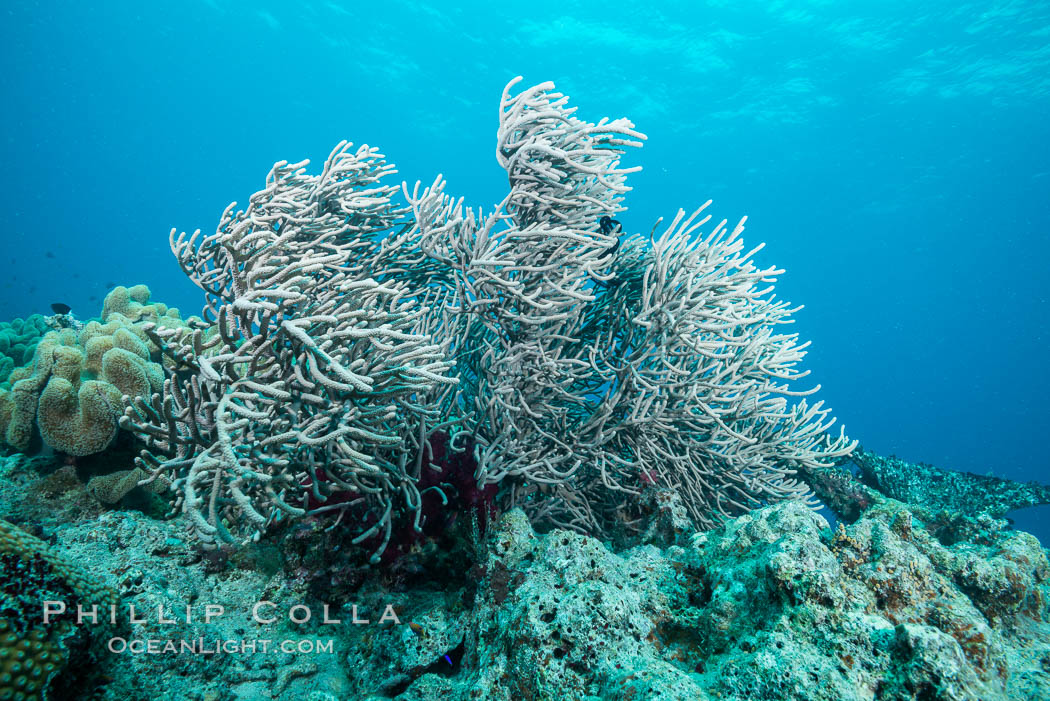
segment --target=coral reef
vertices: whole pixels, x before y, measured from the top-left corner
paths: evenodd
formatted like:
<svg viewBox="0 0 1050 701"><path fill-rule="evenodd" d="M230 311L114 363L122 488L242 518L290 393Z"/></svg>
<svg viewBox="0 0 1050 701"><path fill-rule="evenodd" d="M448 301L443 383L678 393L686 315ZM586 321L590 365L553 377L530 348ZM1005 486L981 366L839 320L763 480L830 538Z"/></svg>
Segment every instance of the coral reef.
<svg viewBox="0 0 1050 701"><path fill-rule="evenodd" d="M34 314L25 319L17 318L9 322L0 322L0 382L5 382L16 367L20 367L31 363L35 348L40 338L49 329L44 317L38 314Z"/></svg>
<svg viewBox="0 0 1050 701"><path fill-rule="evenodd" d="M150 395L161 390L163 372L160 364L151 359L159 354L143 330L144 325L183 328L185 324L176 309L169 309L163 304L151 302L147 286L139 285L131 288L117 287L105 297L101 319L67 328L57 328L44 334L36 344L31 364L14 369L0 389L0 433L7 444L20 451L30 450L37 435L47 447L74 456L86 456L105 450L115 438L123 408L122 396Z"/></svg>
<svg viewBox="0 0 1050 701"><path fill-rule="evenodd" d="M153 493L162 494L171 486L165 481L161 480L146 481L149 476L138 467L127 470L123 470L103 475L94 476L86 484L87 491L101 503L110 505L118 503L133 490L139 487L141 482L147 482L142 487Z"/></svg>
<svg viewBox="0 0 1050 701"><path fill-rule="evenodd" d="M1000 521L988 544L962 543L947 547L926 532L903 503L888 501L851 526L832 533L823 518L793 501L762 508L696 538L695 546L660 549L646 545L615 555L593 539L563 530L537 536L520 510L506 514L495 533L474 607L454 615L446 599L420 594L413 617L422 633L394 629L360 635L347 660L358 699L656 698L667 699L1027 699L1043 697L1050 687L1050 621L1047 598L1050 570L1045 553L1032 536L1007 530Z"/></svg>
<svg viewBox="0 0 1050 701"><path fill-rule="evenodd" d="M31 513L67 561L89 561L128 605L147 613L162 607L176 622L162 625L149 613L120 635L130 640L288 640L294 643L331 642L330 652L308 654L270 649L266 654L107 654L97 661L107 681L96 698L249 701L277 698L354 699L621 699L933 699L1045 699L1050 689L1050 561L1035 539L985 515L968 517L950 539L928 529L917 508L883 497L851 525L832 531L820 516L794 501L763 507L701 535L682 537L664 491L651 493L659 508L642 528L654 543L615 551L593 538L560 528L538 535L523 510L511 510L493 524L483 542L421 551L414 577L366 564L367 554L359 551L361 570L344 570L336 532L296 535L314 520L300 519L281 547L259 542L236 550L205 551L182 537L179 524L132 511L98 511L76 480L59 490L45 486L60 474L34 477L34 464L16 455L1 462L0 518ZM263 624L250 617L256 601L272 602L278 620ZM308 624L291 624L282 613L301 604L317 614ZM226 615L206 622L200 614L204 604L223 604ZM388 602L396 609L400 623L377 623L378 612ZM318 621L323 604L342 622L327 626ZM189 603L196 613L188 622L181 613Z"/></svg>
<svg viewBox="0 0 1050 701"><path fill-rule="evenodd" d="M87 684L49 697L55 699L91 698L100 701L234 701L268 701L274 698L306 698L311 691L333 694L332 698L349 698L347 681L334 652L305 657L275 649L277 640L324 640L325 629L291 624L285 614L275 625L262 625L252 620L251 609L259 600L275 601L281 613L307 599L303 584L284 572L272 546L250 546L239 551L237 561L218 562L184 539L177 522L153 518L136 511L101 510L80 481L67 474L58 485L54 483L69 467L44 477L42 459L0 458L0 476L5 486L0 492L0 518L32 517L41 536L55 542L49 552L61 553L66 561L90 562L93 570L118 596L118 619L123 628L116 631L88 626L81 633L115 635L127 640L203 640L210 647L224 640L267 639L275 642L266 654L120 654L105 652L91 660L91 669L105 676L106 686L87 697ZM211 621L203 620L204 605L221 604L228 613ZM178 624L160 624L156 614L158 605ZM40 597L48 596L46 589L30 592L39 617ZM184 611L191 605L194 617L187 624ZM54 597L76 604L68 592ZM137 621L130 621L129 606L135 606ZM34 582L23 575L20 581L31 588Z"/></svg>
<svg viewBox="0 0 1050 701"><path fill-rule="evenodd" d="M44 542L4 520L0 520L0 698L29 701L50 698L71 698L74 691L85 691L90 685L93 649L93 631L72 621L71 616L66 615L44 622L42 618L42 604L46 600L63 602L67 608L80 604L87 610L96 605L104 614L117 600L114 592L67 558L53 552Z"/></svg>
<svg viewBox="0 0 1050 701"><path fill-rule="evenodd" d="M852 460L859 467L857 476L844 465L800 469L800 475L812 488L821 501L846 523L853 523L869 510L899 500L906 500L912 513L924 522L926 530L946 545L967 540L987 544L998 527L996 519L1015 509L1047 503L1050 487L1033 482L1023 483L1006 479L940 469L930 465L910 463L895 457L883 457L869 451L857 449Z"/></svg>
<svg viewBox="0 0 1050 701"><path fill-rule="evenodd" d="M894 457L885 457L866 450L856 450L851 458L859 469L859 479L865 484L894 499L923 507L930 512L945 511L969 514L985 513L1000 519L1012 510L1050 503L1050 486L1033 482L1023 483L997 477L943 469L923 463L913 463Z"/></svg>
<svg viewBox="0 0 1050 701"><path fill-rule="evenodd" d="M171 247L187 275L206 293L205 324L184 328L143 327L168 360L163 394L132 398L121 424L148 443L139 466L174 483L174 508L185 514L197 538L210 546L256 540L277 522L323 512L360 525L355 544L379 538L372 557L378 563L400 521L421 532L424 491L447 502L450 485L426 480L434 466L432 436L449 435L448 449L473 452L475 490L498 485L502 507L523 506L535 523L603 534L640 521L639 494L652 485L680 492L689 517L704 528L769 502L812 496L794 472L826 465L848 454L854 445L841 433L832 436L829 410L804 398L819 389L798 387L805 344L783 330L795 309L773 297L770 284L781 271L757 266L740 238L744 223L698 233L711 217L680 212L661 234L620 239L612 215L621 211L629 169L618 165L623 152L645 138L626 120L580 121L549 82L513 95L514 80L503 91L497 136L497 159L509 176L509 194L491 214L476 213L446 195L440 176L428 189L403 187L408 207L394 205L397 188L382 182L394 170L375 149L340 143L317 176L305 173L306 163L279 162L243 211L228 206L212 236L171 234Z"/></svg>
<svg viewBox="0 0 1050 701"><path fill-rule="evenodd" d="M206 295L203 317L184 320L141 285L110 291L98 319L81 322L59 303L54 315L0 324L0 437L20 454L0 458L0 699L252 701L598 699L861 701L1050 698L1050 560L1038 541L997 518L1016 508L1050 502L1050 488L914 464L856 449L802 380L806 343L784 330L796 309L772 295L778 268L760 266L741 238L744 223L708 225L707 204L643 235L621 231L629 168L619 159L646 138L626 119L583 122L550 82L513 93L520 78L506 86L500 104L496 155L510 182L506 198L487 214L447 195L440 175L430 187L386 184L396 171L375 148L339 143L316 175L302 163L278 162L244 209L229 205L212 235L171 233L171 246L184 272ZM817 496L842 518L834 529L812 508ZM160 493L182 519L156 518ZM45 622L44 601L61 601L66 609ZM77 608L97 609L102 621L77 621Z"/></svg>

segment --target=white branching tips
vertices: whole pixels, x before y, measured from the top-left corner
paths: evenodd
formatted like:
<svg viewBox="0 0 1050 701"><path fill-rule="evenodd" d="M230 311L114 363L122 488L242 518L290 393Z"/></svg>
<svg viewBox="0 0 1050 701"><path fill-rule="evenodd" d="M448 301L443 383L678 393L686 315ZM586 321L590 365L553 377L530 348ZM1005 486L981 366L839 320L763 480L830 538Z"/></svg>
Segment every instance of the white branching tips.
<svg viewBox="0 0 1050 701"><path fill-rule="evenodd" d="M546 82L511 97L510 90L522 79L518 76L507 85L502 95L498 135L497 160L508 174L512 191L505 207L518 227L525 228L534 223L555 224L582 232L592 232L599 217L623 210L619 205L624 193L630 190L625 184L626 175L641 168L618 169L619 159L625 146L638 147L646 137L633 129L634 125L627 119L602 120L596 124L584 122L572 116L576 108L567 108L568 97L554 91L554 83Z"/></svg>
<svg viewBox="0 0 1050 701"><path fill-rule="evenodd" d="M457 381L448 375L447 349L427 331L430 321L421 296L396 280L384 281L379 238L400 224L404 211L390 203L398 188L381 184L380 179L394 171L373 148L363 147L352 153L344 142L333 151L319 176L305 175L305 163L274 165L265 189L255 194L244 211L226 210L214 236L172 237L172 248L188 276L209 295L205 313L215 324L195 331L151 329L154 339L175 361L163 395L129 405L122 423L148 440L141 462L148 470L174 478L176 502L204 543L235 542L255 538L282 516L355 507L373 519L371 533L390 535L391 500L398 497L417 505L418 455L427 432L440 424L439 402Z"/></svg>
<svg viewBox="0 0 1050 701"><path fill-rule="evenodd" d="M171 361L163 395L131 403L122 424L147 440L142 466L174 481L176 504L206 544L256 538L283 516L350 510L362 522L356 542L373 539L382 553L397 518L420 510L419 477L429 466L428 436L438 429L473 439L480 484L500 483L504 500L523 505L534 518L590 532L631 521L637 514L638 494L652 484L678 489L698 525L705 526L769 501L810 496L793 477L796 467L821 465L852 450L845 436L829 437L829 411L802 398L816 390L795 388L805 344L782 330L794 310L771 295L775 269L759 269L740 239L743 221L731 231L723 221L705 234L703 208L688 218L681 212L660 235L622 237L615 216L628 189L620 157L644 139L627 119L584 123L549 82L512 95L510 82L500 103L497 157L509 176L509 193L490 215L447 197L441 176L428 188L402 186L408 207L393 204L399 189L381 182L395 170L373 149L340 143L317 176L306 174L306 163L278 163L244 210L226 209L214 235L172 236L173 250L185 272L207 295L205 328L150 331Z"/></svg>
<svg viewBox="0 0 1050 701"><path fill-rule="evenodd" d="M853 449L845 436L829 437L829 411L802 398L816 390L795 388L805 347L794 334L780 332L793 310L773 299L771 283L778 270L758 268L740 238L743 222L730 231L724 221L704 236L699 230L709 221L701 209L688 218L682 213L656 238L619 238L616 229L601 224L602 216L618 213L628 170L618 167L622 153L645 138L626 120L589 124L575 118L549 82L511 95L516 80L506 87L501 103L497 159L509 174L510 192L492 215L476 214L444 195L441 178L420 194L418 185L407 197L417 226L409 237L434 266L448 271L428 278L446 280L454 300L455 340L463 402L471 411L481 481L501 484L510 501L523 506L535 519L592 532L633 517L641 491L652 485L678 490L698 525L708 527L723 518L781 498L809 498L809 489L792 478L796 467L832 461Z"/></svg>

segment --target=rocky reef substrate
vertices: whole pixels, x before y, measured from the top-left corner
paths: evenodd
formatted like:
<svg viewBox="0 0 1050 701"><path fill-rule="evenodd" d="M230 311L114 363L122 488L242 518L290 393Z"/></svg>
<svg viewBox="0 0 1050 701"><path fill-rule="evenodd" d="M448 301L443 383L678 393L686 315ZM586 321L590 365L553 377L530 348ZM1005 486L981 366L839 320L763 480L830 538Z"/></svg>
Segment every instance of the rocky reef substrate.
<svg viewBox="0 0 1050 701"><path fill-rule="evenodd" d="M99 601L118 596L116 621L82 622L77 640L53 640L46 684L68 696L69 680L82 680L84 699L308 700L553 699L1033 699L1050 697L1050 564L1037 539L985 514L959 514L928 527L931 512L869 491L857 517L832 529L821 515L793 502L763 508L708 533L692 534L679 523L673 494L656 494L648 543L615 550L593 538L558 529L539 535L518 509L502 515L484 534L430 543L390 567L370 568L324 524L297 524L278 542L231 552L204 552L185 539L182 523L156 518L149 493L129 495L114 507L101 505L68 467L14 454L0 463L0 513L21 546L16 556L4 556L2 617L12 617L11 598L16 596L21 618L33 617L30 598L17 586L30 570L54 583L55 598L68 591L70 610L88 581ZM16 630L0 655L35 647Z"/></svg>

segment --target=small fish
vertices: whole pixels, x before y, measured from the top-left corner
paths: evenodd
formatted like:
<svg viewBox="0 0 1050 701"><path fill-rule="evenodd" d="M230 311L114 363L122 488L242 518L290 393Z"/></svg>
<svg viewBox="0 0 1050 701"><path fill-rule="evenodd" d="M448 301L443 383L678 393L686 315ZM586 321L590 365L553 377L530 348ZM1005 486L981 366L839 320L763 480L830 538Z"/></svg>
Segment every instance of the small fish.
<svg viewBox="0 0 1050 701"><path fill-rule="evenodd" d="M608 216L602 216L599 220L599 226L600 230L603 235L611 235L615 233L620 233L622 230L622 224L617 220L615 220Z"/></svg>
<svg viewBox="0 0 1050 701"><path fill-rule="evenodd" d="M423 627L419 624L414 622L410 622L409 625L410 629L414 632L421 635L423 631Z"/></svg>
<svg viewBox="0 0 1050 701"><path fill-rule="evenodd" d="M599 219L599 227L601 235L610 236L618 236L622 231L622 226L619 221L612 219L608 216L604 216ZM602 252L598 257L602 258L614 255L618 249L620 242L618 238L614 245Z"/></svg>
<svg viewBox="0 0 1050 701"><path fill-rule="evenodd" d="M619 237L623 230L620 222L608 216L602 216L599 220L599 232L604 236L611 236L616 237L615 243L598 254L598 259L610 258L614 257L621 243ZM607 289L618 286L619 284L616 278L606 281L591 277L596 286Z"/></svg>
<svg viewBox="0 0 1050 701"><path fill-rule="evenodd" d="M442 657L449 663L450 666L454 666L453 662L448 654L446 654Z"/></svg>
<svg viewBox="0 0 1050 701"><path fill-rule="evenodd" d="M55 254L51 251L47 251L45 254L45 257L48 258L52 259L56 258Z"/></svg>
<svg viewBox="0 0 1050 701"><path fill-rule="evenodd" d="M57 302L50 305L53 312L60 315L68 314L71 310L70 306L66 304Z"/></svg>

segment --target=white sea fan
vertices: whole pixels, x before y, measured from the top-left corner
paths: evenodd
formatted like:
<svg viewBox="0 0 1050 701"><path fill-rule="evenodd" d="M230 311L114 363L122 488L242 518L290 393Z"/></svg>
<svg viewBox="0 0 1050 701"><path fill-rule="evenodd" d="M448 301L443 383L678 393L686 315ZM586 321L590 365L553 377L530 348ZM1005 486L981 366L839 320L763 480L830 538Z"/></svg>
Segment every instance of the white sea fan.
<svg viewBox="0 0 1050 701"><path fill-rule="evenodd" d="M429 436L442 429L473 444L479 485L500 484L505 502L523 506L534 520L590 532L633 525L641 491L658 485L676 490L701 528L773 500L811 498L808 488L793 477L796 468L822 466L849 453L854 445L842 434L831 436L829 410L804 399L819 388L796 388L806 344L782 330L795 310L773 297L771 284L781 271L757 266L742 241L743 220L731 230L724 220L705 233L707 203L688 218L681 210L661 234L621 236L611 217L622 210L629 168L620 168L621 155L645 139L627 119L582 122L550 82L510 94L520 78L509 83L500 102L497 159L509 176L509 193L488 215L448 196L440 175L429 188L402 186L408 207L393 205L397 188L380 183L394 169L373 149L339 144L318 176L305 174L306 163L278 163L244 212L227 209L214 236L172 236L172 247L187 275L207 293L209 329L152 332L171 360L164 394L131 403L122 424L148 440L141 466L174 481L177 504L206 543L257 538L280 516L353 509L369 515L357 541L381 534L375 560L387 545L397 512L413 514L419 527L419 477L430 465Z"/></svg>

